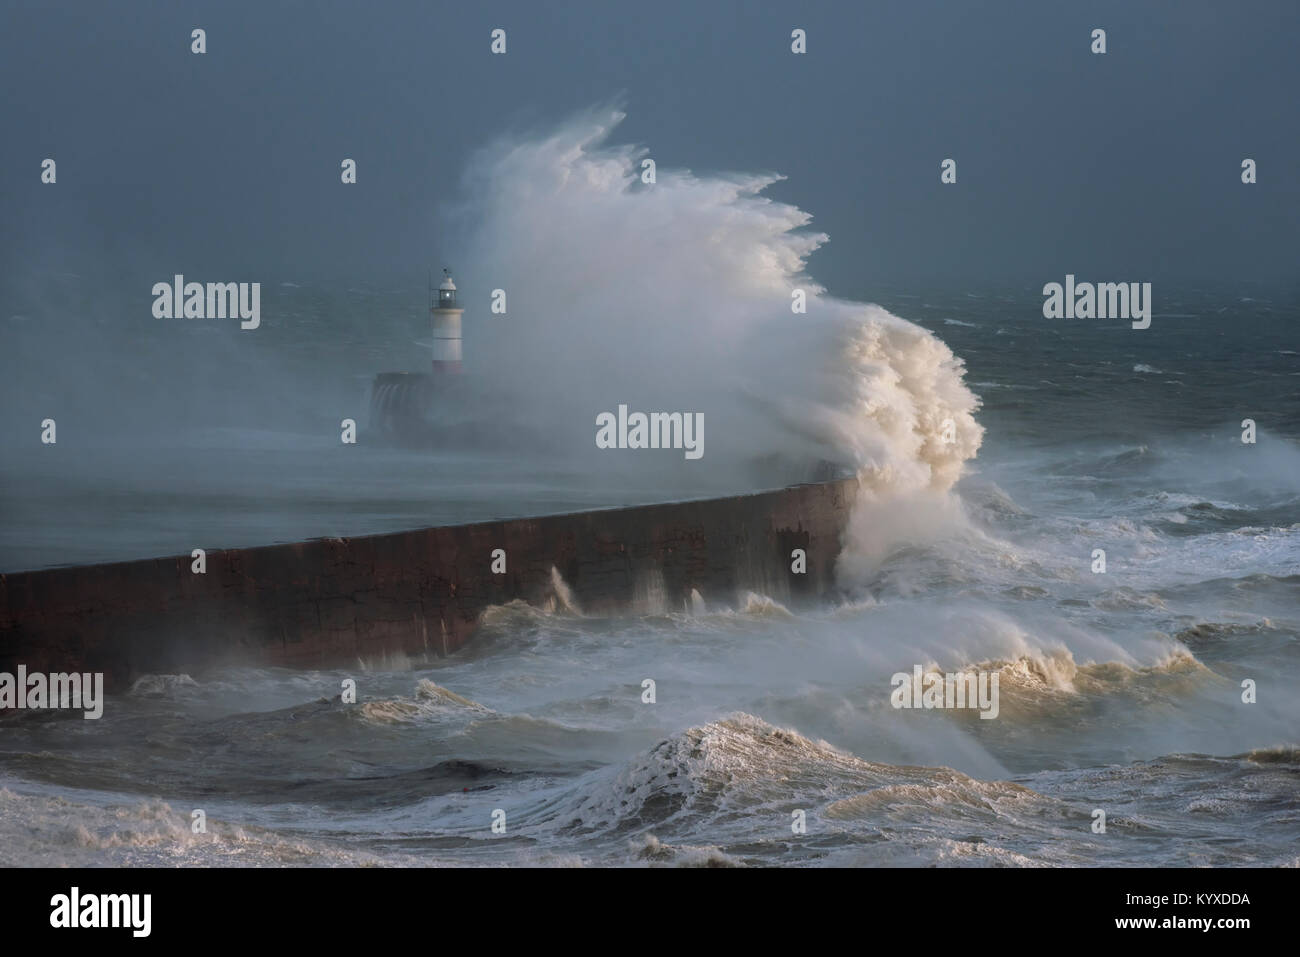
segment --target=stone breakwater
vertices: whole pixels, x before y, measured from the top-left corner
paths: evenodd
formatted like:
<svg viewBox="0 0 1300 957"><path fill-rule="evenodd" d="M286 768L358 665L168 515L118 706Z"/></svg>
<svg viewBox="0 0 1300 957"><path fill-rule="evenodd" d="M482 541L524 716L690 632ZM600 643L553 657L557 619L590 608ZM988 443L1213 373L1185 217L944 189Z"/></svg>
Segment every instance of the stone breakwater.
<svg viewBox="0 0 1300 957"><path fill-rule="evenodd" d="M536 605L569 604L590 615L649 614L690 609L694 592L710 604L734 603L749 589L786 602L812 599L834 589L834 568L858 484L851 479L737 496L432 528L356 537L207 552L205 573L194 573L190 556L57 568L0 575L0 670L103 672L108 690L122 690L141 674L196 673L215 666L246 665L316 668L431 658L452 653L472 638L485 608L517 600Z"/></svg>

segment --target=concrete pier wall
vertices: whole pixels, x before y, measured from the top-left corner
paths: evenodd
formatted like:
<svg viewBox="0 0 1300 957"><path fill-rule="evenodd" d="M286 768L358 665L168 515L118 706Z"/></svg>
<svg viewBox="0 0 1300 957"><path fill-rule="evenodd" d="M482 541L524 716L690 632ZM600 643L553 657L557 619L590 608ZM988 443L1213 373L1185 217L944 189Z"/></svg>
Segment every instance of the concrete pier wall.
<svg viewBox="0 0 1300 957"><path fill-rule="evenodd" d="M142 673L198 673L213 666L237 663L294 667L352 666L402 658L416 660L452 653L472 637L484 608L517 599L544 605L566 588L584 615L655 613L683 609L697 590L709 604L732 603L748 589L785 601L808 600L833 588L833 571L858 482L846 480L733 497L422 529L371 536L207 552L206 574L193 574L190 556L51 569L0 576L0 671L103 672L109 690L121 690ZM807 573L793 575L791 553L797 547L807 551ZM505 550L506 573L492 573L492 552Z"/></svg>

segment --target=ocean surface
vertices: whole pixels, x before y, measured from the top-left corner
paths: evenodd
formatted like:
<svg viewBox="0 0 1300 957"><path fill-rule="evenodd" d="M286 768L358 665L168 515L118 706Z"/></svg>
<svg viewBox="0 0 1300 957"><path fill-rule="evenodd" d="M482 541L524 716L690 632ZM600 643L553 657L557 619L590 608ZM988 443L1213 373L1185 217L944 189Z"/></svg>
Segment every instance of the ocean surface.
<svg viewBox="0 0 1300 957"><path fill-rule="evenodd" d="M705 595L696 607L614 619L515 605L490 610L478 640L450 659L312 673L260 669L146 677L108 702L103 719L30 711L0 719L0 864L261 865L1296 865L1300 858L1300 378L1300 302L1250 289L1191 289L1160 297L1150 331L1113 323L1044 321L1037 289L878 295L888 311L935 333L963 360L984 438L937 518L893 530L887 551L842 577L842 593L815 607L788 608L765 594ZM204 432L137 467L120 447L83 452L95 465L63 480L57 465L7 454L3 470L4 566L14 568L185 551L196 537L216 547L657 499L655 487L582 485L581 476L501 453L360 449L343 469L335 447L311 433ZM1000 716L891 708L889 676L917 665L937 670L986 669L1000 674ZM372 310L373 295L297 287L276 294L304 316ZM199 486L170 480L163 461L182 474L209 469ZM1241 443L1241 419L1258 421L1256 444ZM340 703L344 679L357 680L358 704ZM1092 549L1106 549L1107 572L1092 573ZM1257 682L1257 703L1240 700L1245 678ZM643 679L656 681L656 703L642 703ZM205 812L207 833L192 833L193 810ZM1106 812L1106 833L1092 830L1096 810Z"/></svg>
<svg viewBox="0 0 1300 957"><path fill-rule="evenodd" d="M831 595L809 607L757 592L700 595L688 606L605 619L564 600L489 609L474 642L452 657L427 661L358 661L321 673L262 669L143 676L91 721L77 713L20 711L0 717L0 865L177 865L1300 865L1300 289L1155 281L1150 329L1115 319L1045 320L1042 287L1065 274L999 284L904 283L825 290L809 275L821 237L804 211L762 195L778 177L660 170L654 189L639 188L640 150L611 141L622 114L597 111L477 157L463 197L468 231L446 236L464 305L465 371L437 411L471 440L430 448L384 448L368 431L368 389L375 373L427 369L426 276L382 281L208 274L193 264L117 260L118 269L10 274L0 298L0 572L744 492L802 481L827 462L861 482ZM149 289L180 271L196 281L262 280L261 325L254 332L222 319L154 319ZM596 416L618 407L704 415L704 455L595 448ZM914 671L997 675L997 718L969 709L893 708L893 676ZM508 288L508 312L491 313L489 292ZM358 444L341 442L344 419L358 423Z"/></svg>

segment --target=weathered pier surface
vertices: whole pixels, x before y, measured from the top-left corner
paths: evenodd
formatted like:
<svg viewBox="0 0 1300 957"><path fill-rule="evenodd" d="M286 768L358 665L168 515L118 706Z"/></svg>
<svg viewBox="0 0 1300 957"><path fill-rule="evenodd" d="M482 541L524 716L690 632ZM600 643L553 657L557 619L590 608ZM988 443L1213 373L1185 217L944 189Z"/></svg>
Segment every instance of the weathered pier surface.
<svg viewBox="0 0 1300 957"><path fill-rule="evenodd" d="M103 672L108 688L121 690L142 673L191 673L226 664L325 667L446 655L469 641L485 608L515 600L544 605L566 586L585 615L640 614L682 610L696 590L709 604L733 602L746 589L788 601L813 598L833 588L833 569L858 483L852 479L732 497L431 528L343 539L207 552L206 574L192 573L190 556L49 569L0 576L0 671ZM792 551L806 550L807 573L792 574ZM492 573L493 550L505 550L506 573Z"/></svg>

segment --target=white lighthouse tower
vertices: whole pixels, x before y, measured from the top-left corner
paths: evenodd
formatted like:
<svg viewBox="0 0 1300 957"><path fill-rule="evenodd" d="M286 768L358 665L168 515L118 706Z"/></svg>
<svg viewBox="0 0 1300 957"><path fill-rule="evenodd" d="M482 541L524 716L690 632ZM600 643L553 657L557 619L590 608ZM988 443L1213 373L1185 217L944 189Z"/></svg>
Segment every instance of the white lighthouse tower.
<svg viewBox="0 0 1300 957"><path fill-rule="evenodd" d="M448 271L444 269L444 278L439 287L437 299L431 306L432 328L432 367L434 375L457 373L461 371L462 349L461 320L463 309L458 306L456 285Z"/></svg>

